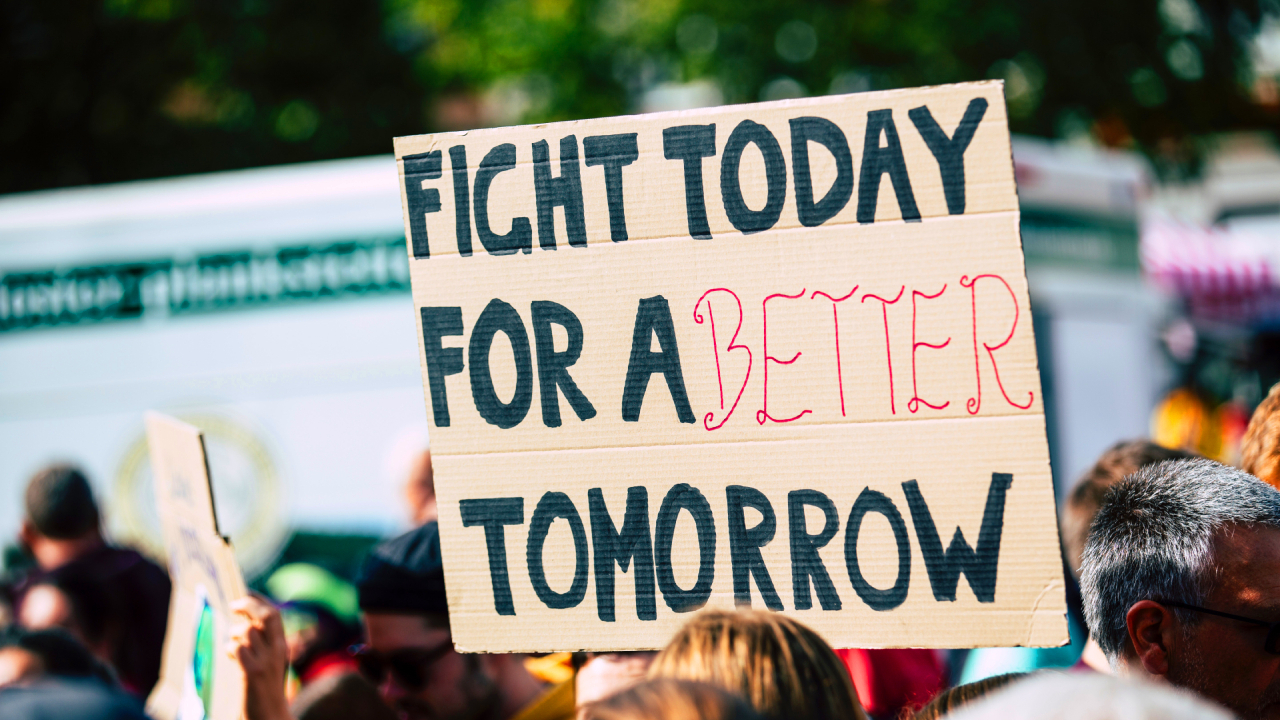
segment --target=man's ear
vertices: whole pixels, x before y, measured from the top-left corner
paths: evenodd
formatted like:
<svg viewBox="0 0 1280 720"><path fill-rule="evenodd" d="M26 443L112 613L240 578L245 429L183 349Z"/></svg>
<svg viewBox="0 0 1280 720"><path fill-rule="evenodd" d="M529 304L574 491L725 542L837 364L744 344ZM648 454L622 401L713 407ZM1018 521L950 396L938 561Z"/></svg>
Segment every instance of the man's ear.
<svg viewBox="0 0 1280 720"><path fill-rule="evenodd" d="M1164 676L1168 674L1174 633L1177 627L1176 617L1172 610L1154 601L1144 599L1131 606L1126 615L1128 638L1136 659L1147 673L1153 676Z"/></svg>

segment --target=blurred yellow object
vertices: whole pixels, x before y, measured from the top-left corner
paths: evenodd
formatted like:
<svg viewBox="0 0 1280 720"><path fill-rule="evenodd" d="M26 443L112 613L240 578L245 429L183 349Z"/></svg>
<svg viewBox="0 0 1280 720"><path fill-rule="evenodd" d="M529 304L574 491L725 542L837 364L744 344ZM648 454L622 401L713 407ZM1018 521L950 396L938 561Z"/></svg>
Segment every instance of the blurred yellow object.
<svg viewBox="0 0 1280 720"><path fill-rule="evenodd" d="M1191 451L1229 465L1236 465L1239 460L1241 442L1249 421L1248 411L1234 401L1223 403L1210 410L1196 392L1188 388L1177 388L1169 393L1157 406L1152 414L1151 427L1152 440L1163 446Z"/></svg>
<svg viewBox="0 0 1280 720"><path fill-rule="evenodd" d="M553 686L529 704L522 708L510 720L573 720L576 714L575 709L575 689L574 682L570 679ZM569 653L559 653L556 655L569 655Z"/></svg>
<svg viewBox="0 0 1280 720"><path fill-rule="evenodd" d="M526 668L532 675L545 682L553 684L558 684L566 681L573 677L574 673L572 665L572 653L566 652L560 652L537 657L527 657L524 662Z"/></svg>
<svg viewBox="0 0 1280 720"><path fill-rule="evenodd" d="M1151 434L1153 442L1167 447L1199 452L1208 422L1208 411L1200 397L1193 390L1186 388L1177 388L1168 393L1153 411L1151 425Z"/></svg>

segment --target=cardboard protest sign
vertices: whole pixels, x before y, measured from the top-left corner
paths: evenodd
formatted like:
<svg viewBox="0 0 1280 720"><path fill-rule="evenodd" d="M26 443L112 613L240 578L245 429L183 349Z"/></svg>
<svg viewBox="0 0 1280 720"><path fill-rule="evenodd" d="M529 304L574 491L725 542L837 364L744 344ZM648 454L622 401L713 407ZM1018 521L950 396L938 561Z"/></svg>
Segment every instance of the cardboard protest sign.
<svg viewBox="0 0 1280 720"><path fill-rule="evenodd" d="M147 710L150 716L166 720L238 720L244 707L243 672L224 650L230 633L230 602L246 595L245 583L229 543L219 532L202 434L197 428L159 413L148 412L146 422L156 496L173 586L160 681L148 699Z"/></svg>
<svg viewBox="0 0 1280 720"><path fill-rule="evenodd" d="M432 446L452 628L458 647L474 651L657 649L698 608L748 605L792 614L839 647L1058 645L1067 641L1063 580L1002 84L982 83L403 138L396 142Z"/></svg>

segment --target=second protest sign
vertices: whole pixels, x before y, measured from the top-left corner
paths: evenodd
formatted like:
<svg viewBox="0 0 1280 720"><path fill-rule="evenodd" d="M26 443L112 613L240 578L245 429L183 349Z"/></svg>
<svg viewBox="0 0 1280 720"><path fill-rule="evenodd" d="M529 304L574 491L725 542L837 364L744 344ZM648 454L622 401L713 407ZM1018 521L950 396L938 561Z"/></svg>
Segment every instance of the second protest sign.
<svg viewBox="0 0 1280 720"><path fill-rule="evenodd" d="M458 647L476 651L656 649L699 608L749 606L794 614L839 647L1057 645L1067 640L1054 505L1001 84L973 84L396 139L453 631Z"/></svg>

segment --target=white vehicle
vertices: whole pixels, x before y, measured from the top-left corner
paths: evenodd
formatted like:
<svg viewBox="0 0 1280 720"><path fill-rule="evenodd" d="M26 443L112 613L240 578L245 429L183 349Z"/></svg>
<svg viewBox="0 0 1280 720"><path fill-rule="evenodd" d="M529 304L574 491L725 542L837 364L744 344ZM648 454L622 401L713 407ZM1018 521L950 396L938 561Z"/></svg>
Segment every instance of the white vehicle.
<svg viewBox="0 0 1280 720"><path fill-rule="evenodd" d="M22 489L33 472L53 461L68 461L86 469L100 495L111 535L158 548L158 535L141 414L154 408L188 420L206 430L220 524L229 533L250 576L273 560L290 530L385 534L408 522L399 491L414 456L426 446L427 434L395 161L387 156L0 197L0 542L14 538L22 518Z"/></svg>

